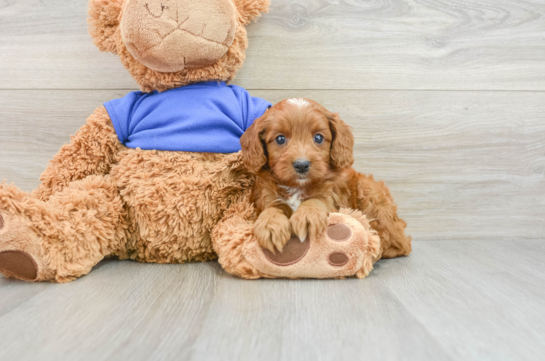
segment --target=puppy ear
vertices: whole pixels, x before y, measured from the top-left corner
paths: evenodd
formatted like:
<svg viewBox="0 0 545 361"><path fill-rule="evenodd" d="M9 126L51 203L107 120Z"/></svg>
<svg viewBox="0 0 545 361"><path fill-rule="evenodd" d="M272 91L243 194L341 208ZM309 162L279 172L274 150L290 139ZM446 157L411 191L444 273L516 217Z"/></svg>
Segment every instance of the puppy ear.
<svg viewBox="0 0 545 361"><path fill-rule="evenodd" d="M354 137L350 127L345 122L341 120L338 114L328 112L326 115L329 121L333 137L330 154L332 164L338 168L346 168L351 166L354 162L353 152L354 142Z"/></svg>
<svg viewBox="0 0 545 361"><path fill-rule="evenodd" d="M242 24L247 25L258 18L262 12L268 12L270 0L233 0L236 6L242 19Z"/></svg>
<svg viewBox="0 0 545 361"><path fill-rule="evenodd" d="M98 47L100 51L117 53L115 33L119 27L120 19L124 0L89 0L88 17L88 29L94 44Z"/></svg>
<svg viewBox="0 0 545 361"><path fill-rule="evenodd" d="M265 120L268 115L267 111L263 116L254 121L254 123L245 131L240 140L242 151L244 164L250 172L257 173L267 162L267 158L265 146L261 138L261 134L265 130L263 125Z"/></svg>

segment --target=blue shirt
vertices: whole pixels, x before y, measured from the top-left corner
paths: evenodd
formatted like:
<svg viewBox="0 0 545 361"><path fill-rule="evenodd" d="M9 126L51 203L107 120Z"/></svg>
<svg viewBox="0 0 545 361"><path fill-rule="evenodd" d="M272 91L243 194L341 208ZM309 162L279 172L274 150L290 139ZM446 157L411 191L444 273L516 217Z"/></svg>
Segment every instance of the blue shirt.
<svg viewBox="0 0 545 361"><path fill-rule="evenodd" d="M245 89L234 85L227 86L224 82L213 81L194 84L161 92L154 91L150 93L132 92L122 98L113 100L104 104L108 112L120 141L127 147L149 150L184 151L192 152L231 153L241 150L240 138L247 128L270 107L271 103L259 98L251 97Z"/></svg>

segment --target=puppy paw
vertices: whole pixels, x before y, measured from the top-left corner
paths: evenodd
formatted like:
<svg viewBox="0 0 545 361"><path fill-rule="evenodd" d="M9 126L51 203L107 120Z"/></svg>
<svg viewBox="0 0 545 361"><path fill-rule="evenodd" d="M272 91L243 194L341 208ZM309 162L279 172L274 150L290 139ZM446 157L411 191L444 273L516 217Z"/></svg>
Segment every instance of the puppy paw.
<svg viewBox="0 0 545 361"><path fill-rule="evenodd" d="M290 222L283 212L275 208L266 208L260 215L254 225L254 235L261 246L262 247L267 249L274 253L277 250L281 252L291 236Z"/></svg>
<svg viewBox="0 0 545 361"><path fill-rule="evenodd" d="M315 238L326 230L328 223L328 213L325 209L317 207L312 207L301 207L291 216L290 221L291 227L294 233L300 238L301 242L304 242L308 236L311 238Z"/></svg>

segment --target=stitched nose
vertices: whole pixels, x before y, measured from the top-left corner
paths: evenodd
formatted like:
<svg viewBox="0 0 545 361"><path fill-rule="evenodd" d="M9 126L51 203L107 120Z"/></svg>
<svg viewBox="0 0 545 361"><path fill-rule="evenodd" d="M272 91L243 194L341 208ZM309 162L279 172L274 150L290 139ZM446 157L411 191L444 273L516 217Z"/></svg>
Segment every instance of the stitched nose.
<svg viewBox="0 0 545 361"><path fill-rule="evenodd" d="M308 160L302 159L297 159L293 164L293 166L297 173L303 174L307 173L310 167L310 163Z"/></svg>

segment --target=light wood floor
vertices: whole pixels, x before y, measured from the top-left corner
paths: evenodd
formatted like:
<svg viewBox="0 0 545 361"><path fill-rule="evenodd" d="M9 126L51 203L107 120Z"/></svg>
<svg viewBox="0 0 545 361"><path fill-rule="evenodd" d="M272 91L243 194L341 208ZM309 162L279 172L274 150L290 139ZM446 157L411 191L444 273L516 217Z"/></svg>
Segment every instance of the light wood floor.
<svg viewBox="0 0 545 361"><path fill-rule="evenodd" d="M114 359L279 360L545 360L545 0L272 0L271 12L248 28L250 46L245 64L234 83L273 102L293 96L315 98L350 124L356 133L356 168L387 182L414 239L414 252L409 258L380 261L368 279L337 281L242 281L225 274L215 263L169 266L113 261L102 262L89 276L68 285L19 283L0 277L0 360L110 360ZM115 55L97 52L86 30L87 0L0 0L0 177L28 191L34 189L48 161L100 104L138 89Z"/></svg>
<svg viewBox="0 0 545 361"><path fill-rule="evenodd" d="M443 241L433 242L415 241L413 254L407 258L380 261L369 278L325 281L306 280L296 281L279 280L251 281L240 280L224 273L216 263L181 265L153 265L122 261L104 261L89 275L69 284L29 284L0 278L0 360L241 360L410 360L421 361L460 360L543 360L545 355L545 269L543 262L544 243L539 241Z"/></svg>

